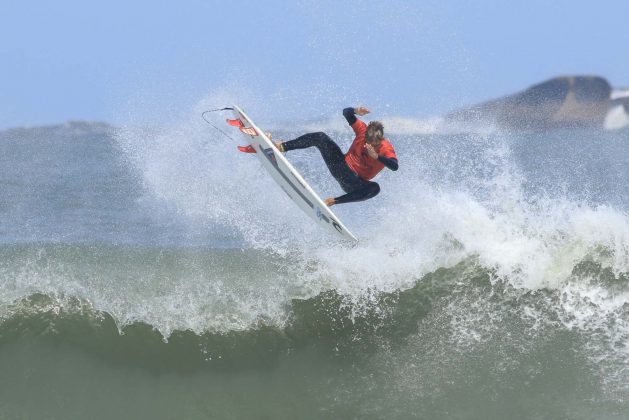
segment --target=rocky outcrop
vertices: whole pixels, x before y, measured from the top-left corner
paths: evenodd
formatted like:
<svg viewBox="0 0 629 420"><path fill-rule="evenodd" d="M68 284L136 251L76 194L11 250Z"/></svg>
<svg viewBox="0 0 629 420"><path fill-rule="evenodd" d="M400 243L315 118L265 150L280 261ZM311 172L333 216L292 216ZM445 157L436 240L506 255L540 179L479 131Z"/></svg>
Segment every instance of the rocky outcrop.
<svg viewBox="0 0 629 420"><path fill-rule="evenodd" d="M612 88L606 79L596 76L569 76L554 78L535 85L521 92L450 113L445 116L446 123L469 125L492 125L500 129L513 130L549 130L563 128L594 127L602 127L610 110L620 104L624 106L625 112L629 113L629 97L612 98Z"/></svg>

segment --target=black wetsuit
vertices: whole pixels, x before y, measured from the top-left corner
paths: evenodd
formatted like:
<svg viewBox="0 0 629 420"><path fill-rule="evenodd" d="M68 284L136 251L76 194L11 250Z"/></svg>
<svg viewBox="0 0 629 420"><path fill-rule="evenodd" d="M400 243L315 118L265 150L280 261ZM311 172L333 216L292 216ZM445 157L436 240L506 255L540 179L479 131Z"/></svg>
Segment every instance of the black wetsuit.
<svg viewBox="0 0 629 420"><path fill-rule="evenodd" d="M336 204L363 201L371 198L377 195L380 191L380 187L376 182L363 180L350 169L345 160L345 156L337 144L326 134L322 132L304 134L294 140L283 142L283 150L286 152L291 150L315 147L319 150L331 174L338 182L346 194L334 199ZM396 159L379 156L378 160L388 168L394 171L398 169L398 163ZM347 108L342 111L350 126L356 122L356 116L353 108Z"/></svg>

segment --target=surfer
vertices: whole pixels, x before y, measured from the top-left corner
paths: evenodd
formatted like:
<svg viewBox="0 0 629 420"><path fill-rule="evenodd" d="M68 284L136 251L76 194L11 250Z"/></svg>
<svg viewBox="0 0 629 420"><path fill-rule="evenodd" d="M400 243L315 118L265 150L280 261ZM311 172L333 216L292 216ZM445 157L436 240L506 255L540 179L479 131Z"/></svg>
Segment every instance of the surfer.
<svg viewBox="0 0 629 420"><path fill-rule="evenodd" d="M384 136L382 123L378 121L372 121L367 124L356 117L371 113L366 107L350 108L343 109L343 114L347 121L354 131L355 138L347 153L343 154L339 146L324 132L308 133L293 140L275 143L282 152L312 147L316 147L320 152L330 172L340 185L346 194L334 198L330 197L324 200L327 206L352 202L363 201L374 197L381 191L378 183L371 181L385 166L395 172L398 168L398 161L393 147Z"/></svg>

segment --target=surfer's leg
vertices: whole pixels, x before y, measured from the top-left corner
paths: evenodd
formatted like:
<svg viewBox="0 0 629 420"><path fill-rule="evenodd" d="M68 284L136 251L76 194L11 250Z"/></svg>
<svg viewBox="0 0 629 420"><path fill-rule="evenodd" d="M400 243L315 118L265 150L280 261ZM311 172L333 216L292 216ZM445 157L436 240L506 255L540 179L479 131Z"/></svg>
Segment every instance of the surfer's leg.
<svg viewBox="0 0 629 420"><path fill-rule="evenodd" d="M296 139L283 143L283 150L286 151L311 147L317 147L321 154L331 174L337 181L345 192L349 193L341 197L341 203L358 201L362 201L373 197L379 193L380 189L377 183L363 180L356 175L348 166L345 160L345 156L337 144L328 136L325 133L320 132L316 133L311 133L301 136Z"/></svg>
<svg viewBox="0 0 629 420"><path fill-rule="evenodd" d="M342 184L341 178L345 177L349 174L353 174L346 165L344 155L340 148L329 136L322 132L316 132L303 135L293 140L282 143L282 150L286 152L291 150L302 149L312 147L316 147L320 152L326 164L332 175L336 178L338 182Z"/></svg>
<svg viewBox="0 0 629 420"><path fill-rule="evenodd" d="M380 188L378 183L370 181L362 181L362 185L355 189L342 196L338 197L334 199L335 204L341 204L345 203L363 201L374 197L380 192Z"/></svg>
<svg viewBox="0 0 629 420"><path fill-rule="evenodd" d="M284 151L287 151L312 147L317 147L325 158L326 156L331 157L342 157L344 160L344 156L338 145L326 134L322 132L317 132L315 133L309 133L292 140L282 143Z"/></svg>

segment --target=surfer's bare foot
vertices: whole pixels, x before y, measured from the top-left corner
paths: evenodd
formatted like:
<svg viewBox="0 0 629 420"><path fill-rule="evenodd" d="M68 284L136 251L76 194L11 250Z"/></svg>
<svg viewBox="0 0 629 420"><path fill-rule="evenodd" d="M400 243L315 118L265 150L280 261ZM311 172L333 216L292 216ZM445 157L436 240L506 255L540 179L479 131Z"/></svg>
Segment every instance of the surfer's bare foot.
<svg viewBox="0 0 629 420"><path fill-rule="evenodd" d="M270 132L266 132L264 133L269 140L273 142L276 147L282 152L284 152L283 145L282 147L283 141L279 140L275 141L273 141L272 133Z"/></svg>
<svg viewBox="0 0 629 420"><path fill-rule="evenodd" d="M335 204L335 202L334 198L330 197L325 199L324 202L328 207L330 207Z"/></svg>

